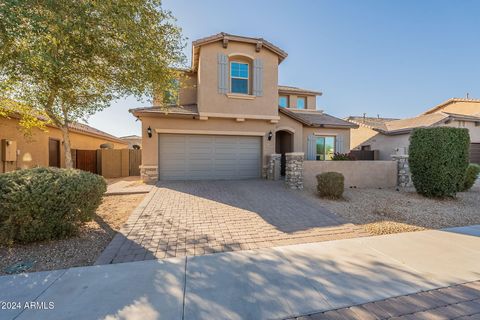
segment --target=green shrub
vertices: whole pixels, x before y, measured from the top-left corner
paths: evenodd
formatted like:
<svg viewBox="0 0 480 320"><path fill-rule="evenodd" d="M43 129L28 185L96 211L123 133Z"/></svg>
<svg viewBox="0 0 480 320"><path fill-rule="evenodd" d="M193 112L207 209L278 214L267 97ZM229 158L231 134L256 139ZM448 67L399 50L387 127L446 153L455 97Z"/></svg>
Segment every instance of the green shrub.
<svg viewBox="0 0 480 320"><path fill-rule="evenodd" d="M320 196L323 197L334 198L334 199L342 197L344 190L344 178L343 174L336 172L324 172L316 175L317 181L317 190Z"/></svg>
<svg viewBox="0 0 480 320"><path fill-rule="evenodd" d="M470 142L468 129L447 127L429 128L415 129L410 137L409 160L413 183L418 193L428 197L454 197L460 184L464 181L466 169L468 165L468 156Z"/></svg>
<svg viewBox="0 0 480 320"><path fill-rule="evenodd" d="M350 154L346 153L334 153L332 160L337 161L349 161L356 160Z"/></svg>
<svg viewBox="0 0 480 320"><path fill-rule="evenodd" d="M467 191L471 189L475 183L480 173L480 165L471 163L467 168L464 181L463 182L460 186L458 191Z"/></svg>
<svg viewBox="0 0 480 320"><path fill-rule="evenodd" d="M36 241L63 238L71 235L78 231L79 226L83 223L92 219L96 209L101 203L102 197L106 190L106 184L103 177L87 172L73 169L40 168L21 170L0 175L0 243L26 243Z"/></svg>

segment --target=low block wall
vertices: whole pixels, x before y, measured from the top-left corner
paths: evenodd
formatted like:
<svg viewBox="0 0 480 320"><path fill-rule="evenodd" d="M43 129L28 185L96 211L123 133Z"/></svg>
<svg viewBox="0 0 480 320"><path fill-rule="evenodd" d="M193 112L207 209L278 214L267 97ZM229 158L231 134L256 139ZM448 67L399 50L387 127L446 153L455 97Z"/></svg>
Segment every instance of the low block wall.
<svg viewBox="0 0 480 320"><path fill-rule="evenodd" d="M315 189L317 184L316 175L320 173L332 171L342 173L345 178L345 187L347 188L353 186L361 188L380 188L395 187L397 184L397 161L304 161L303 175L304 179L304 187L310 189Z"/></svg>

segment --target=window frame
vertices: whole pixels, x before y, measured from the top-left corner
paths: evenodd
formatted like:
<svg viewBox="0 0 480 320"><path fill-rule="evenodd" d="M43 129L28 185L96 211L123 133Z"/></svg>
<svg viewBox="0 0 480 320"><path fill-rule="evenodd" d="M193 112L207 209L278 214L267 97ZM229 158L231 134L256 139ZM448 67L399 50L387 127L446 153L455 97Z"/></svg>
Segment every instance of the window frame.
<svg viewBox="0 0 480 320"><path fill-rule="evenodd" d="M300 110L304 110L307 109L307 97L305 96L297 96L296 104L296 108ZM298 106L298 102L299 100L303 100L304 101L304 105L303 108L300 109Z"/></svg>
<svg viewBox="0 0 480 320"><path fill-rule="evenodd" d="M290 100L288 95L279 95L279 97L278 106L283 108L289 108L289 102ZM281 106L280 103L280 98L286 98L286 106L284 107Z"/></svg>
<svg viewBox="0 0 480 320"><path fill-rule="evenodd" d="M315 151L315 160L318 161L330 161L333 159L327 159L326 144L326 138L333 138L333 151L332 156L336 151L336 141L337 137L332 135L316 135L315 138L316 138ZM325 139L323 144L324 146L324 151L323 155L319 154L318 151L318 140L321 138ZM320 155L324 157L324 159L321 159Z"/></svg>
<svg viewBox="0 0 480 320"><path fill-rule="evenodd" d="M232 60L230 61L229 62L229 67L230 67L229 71L230 83L229 82L230 88L230 93L235 94L251 95L250 80L250 63L246 61ZM242 77L232 76L232 64L235 64L233 63L247 65L247 71L248 73L246 78ZM232 84L232 80L234 79L238 79L247 80L247 93L241 92L236 92L232 91L233 87Z"/></svg>

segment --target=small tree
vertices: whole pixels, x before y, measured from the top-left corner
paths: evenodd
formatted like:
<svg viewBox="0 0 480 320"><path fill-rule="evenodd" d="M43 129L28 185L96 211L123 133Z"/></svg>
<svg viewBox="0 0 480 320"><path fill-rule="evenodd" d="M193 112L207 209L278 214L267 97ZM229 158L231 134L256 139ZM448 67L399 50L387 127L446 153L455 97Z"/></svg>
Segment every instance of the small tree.
<svg viewBox="0 0 480 320"><path fill-rule="evenodd" d="M438 197L455 196L459 186L464 180L469 157L468 153L470 141L468 129L455 128L449 127L437 127L429 128L415 129L410 137L409 158L409 163L412 175L412 181L418 193L428 197Z"/></svg>
<svg viewBox="0 0 480 320"><path fill-rule="evenodd" d="M170 91L177 74L176 68L184 61L183 46L180 30L175 24L171 13L163 10L159 0L128 0L106 1L85 0L73 1L51 1L3 0L0 5L0 97L16 101L46 115L63 133L66 168L72 168L69 134L69 124L92 114L108 106L112 100L128 94L141 99L158 91Z"/></svg>

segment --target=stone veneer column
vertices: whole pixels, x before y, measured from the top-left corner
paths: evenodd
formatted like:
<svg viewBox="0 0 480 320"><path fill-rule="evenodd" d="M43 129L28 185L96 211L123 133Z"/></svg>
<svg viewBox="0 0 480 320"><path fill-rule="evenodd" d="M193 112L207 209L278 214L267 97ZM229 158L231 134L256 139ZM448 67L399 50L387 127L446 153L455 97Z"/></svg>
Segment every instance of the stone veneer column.
<svg viewBox="0 0 480 320"><path fill-rule="evenodd" d="M266 178L269 180L278 180L280 179L281 171L281 155L279 154L271 154L269 157L268 161L267 174Z"/></svg>
<svg viewBox="0 0 480 320"><path fill-rule="evenodd" d="M412 182L410 169L408 161L408 155L392 155L392 159L396 161L397 163L397 186L399 187L406 188L413 187L413 182Z"/></svg>
<svg viewBox="0 0 480 320"><path fill-rule="evenodd" d="M304 153L300 152L295 152L293 153L286 153L286 165L285 178L285 182L288 187L292 189L303 189L303 171Z"/></svg>
<svg viewBox="0 0 480 320"><path fill-rule="evenodd" d="M141 165L140 168L141 179L146 183L155 183L157 180L158 182L158 167L156 166L145 166Z"/></svg>

